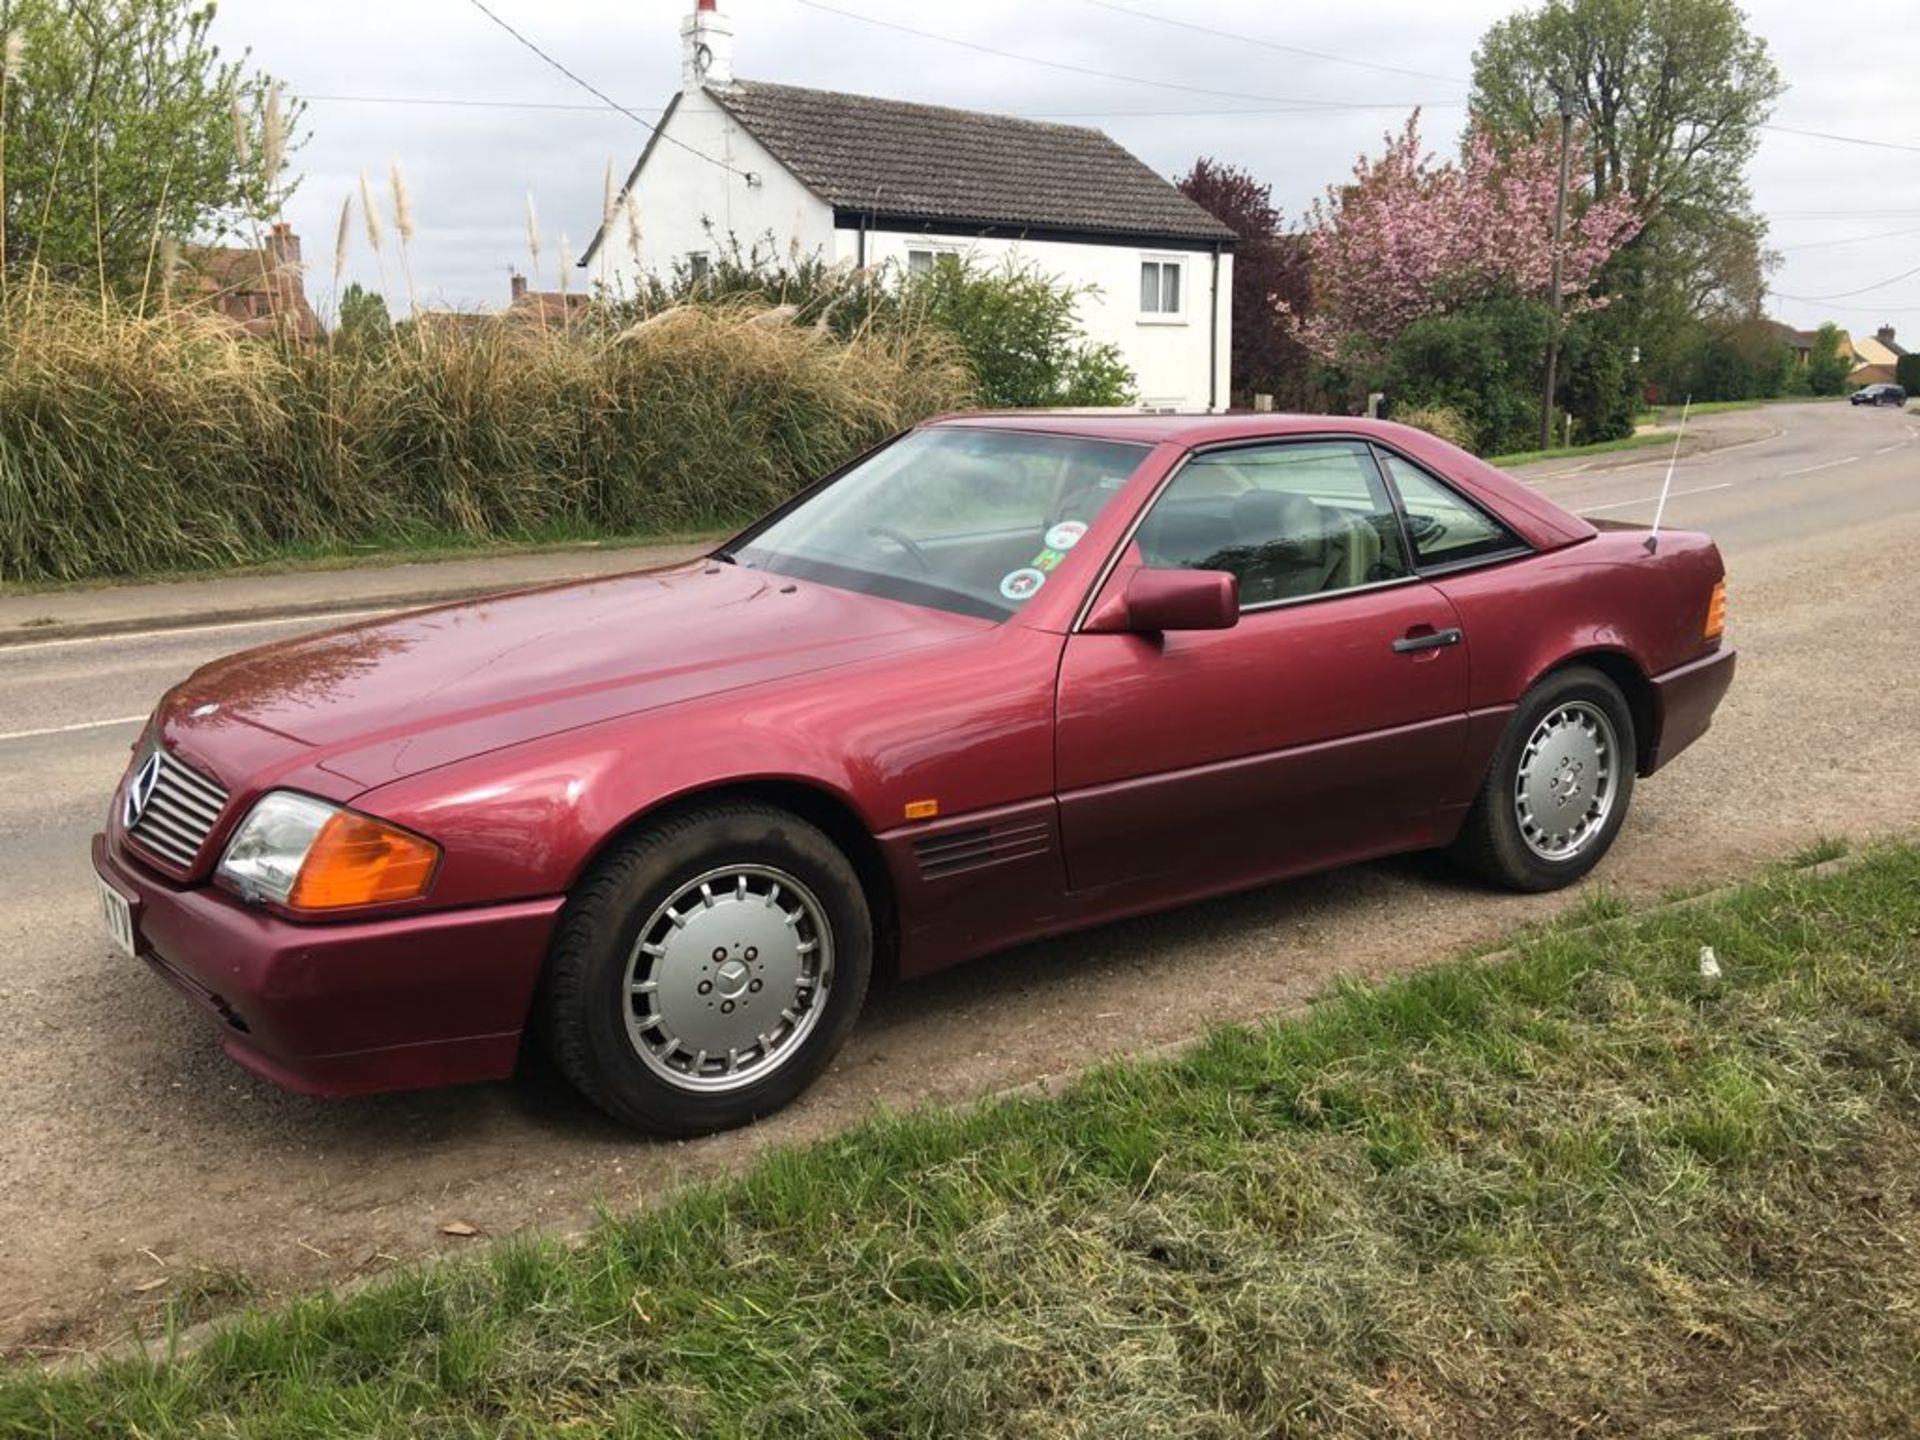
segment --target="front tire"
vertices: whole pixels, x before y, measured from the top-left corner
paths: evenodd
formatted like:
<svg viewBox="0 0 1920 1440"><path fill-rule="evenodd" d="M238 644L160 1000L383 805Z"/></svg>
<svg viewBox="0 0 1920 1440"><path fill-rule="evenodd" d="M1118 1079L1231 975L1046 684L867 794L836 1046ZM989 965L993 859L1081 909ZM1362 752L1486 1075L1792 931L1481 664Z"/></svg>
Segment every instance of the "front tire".
<svg viewBox="0 0 1920 1440"><path fill-rule="evenodd" d="M627 1125L661 1134L694 1135L730 1128L779 1110L807 1088L843 1044L864 1002L873 959L872 923L864 892L849 860L822 831L788 812L758 803L727 803L684 813L619 842L581 881L563 910L544 982L541 1017L548 1044L566 1078L598 1106Z"/></svg>
<svg viewBox="0 0 1920 1440"><path fill-rule="evenodd" d="M1538 893L1572 884L1594 868L1610 849L1627 814L1633 789L1637 752L1632 713L1614 682L1597 670L1577 665L1547 676L1523 698L1493 757L1489 771L1451 853L1465 868L1511 889Z"/></svg>

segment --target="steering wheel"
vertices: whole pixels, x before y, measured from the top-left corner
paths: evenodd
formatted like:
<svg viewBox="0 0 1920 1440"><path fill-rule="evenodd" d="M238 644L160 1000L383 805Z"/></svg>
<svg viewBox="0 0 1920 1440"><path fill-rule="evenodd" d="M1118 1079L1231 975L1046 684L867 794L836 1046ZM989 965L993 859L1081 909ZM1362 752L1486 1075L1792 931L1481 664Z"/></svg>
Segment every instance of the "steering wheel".
<svg viewBox="0 0 1920 1440"><path fill-rule="evenodd" d="M893 527L881 525L874 525L866 527L865 534L890 541L901 549L913 560L923 573L933 574L933 567L922 548L910 537Z"/></svg>

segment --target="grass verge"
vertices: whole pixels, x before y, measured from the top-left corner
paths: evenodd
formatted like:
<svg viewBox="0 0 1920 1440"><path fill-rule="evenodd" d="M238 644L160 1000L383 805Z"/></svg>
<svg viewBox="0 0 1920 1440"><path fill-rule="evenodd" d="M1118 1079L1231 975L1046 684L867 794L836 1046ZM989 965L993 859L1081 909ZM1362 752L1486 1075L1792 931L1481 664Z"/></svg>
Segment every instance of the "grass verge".
<svg viewBox="0 0 1920 1440"><path fill-rule="evenodd" d="M196 568L165 568L132 575L44 581L0 581L0 599L78 591L108 590L148 584L346 570L374 570L395 566L561 552L625 550L719 541L740 527L718 521L688 529L648 533L603 532L580 526L551 525L512 539L482 539L451 532L416 532L359 543L292 546L272 558L211 570Z"/></svg>
<svg viewBox="0 0 1920 1440"><path fill-rule="evenodd" d="M1649 446L1672 443L1671 433L1646 432L1598 443L1519 452L1489 458L1488 463L1503 468L1510 468L1545 460L1571 458L1644 448Z"/></svg>
<svg viewBox="0 0 1920 1440"><path fill-rule="evenodd" d="M1379 988L1348 988L1299 1019L1222 1030L1181 1060L1101 1068L1055 1098L1013 1097L970 1110L879 1118L833 1141L771 1155L745 1178L685 1191L648 1214L607 1216L580 1249L532 1239L394 1278L347 1298L320 1295L230 1324L189 1355L0 1381L0 1435L275 1435L1145 1436L1908 1433L1920 1390L1920 848L1891 846L1837 873L1781 869L1722 899L1638 917L1603 902L1489 960L1453 962ZM1724 975L1702 978L1697 952L1711 943Z"/></svg>

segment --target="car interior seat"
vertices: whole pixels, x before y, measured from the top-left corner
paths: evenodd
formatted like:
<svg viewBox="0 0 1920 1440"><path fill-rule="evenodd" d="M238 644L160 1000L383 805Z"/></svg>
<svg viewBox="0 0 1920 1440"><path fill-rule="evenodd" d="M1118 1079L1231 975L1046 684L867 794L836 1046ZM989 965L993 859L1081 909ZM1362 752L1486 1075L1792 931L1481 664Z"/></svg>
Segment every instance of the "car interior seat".
<svg viewBox="0 0 1920 1440"><path fill-rule="evenodd" d="M1222 567L1237 571L1243 603L1258 603L1313 594L1326 587L1329 577L1343 564L1346 549L1330 526L1328 513L1308 498L1287 491L1250 490L1235 498L1232 513L1232 563Z"/></svg>

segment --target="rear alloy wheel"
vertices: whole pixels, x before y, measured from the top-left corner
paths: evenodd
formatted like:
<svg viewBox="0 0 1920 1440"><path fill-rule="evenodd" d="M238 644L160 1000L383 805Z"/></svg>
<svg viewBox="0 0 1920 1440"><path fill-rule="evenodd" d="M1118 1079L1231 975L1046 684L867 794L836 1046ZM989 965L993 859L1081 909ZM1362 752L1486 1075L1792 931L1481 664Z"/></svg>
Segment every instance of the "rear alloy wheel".
<svg viewBox="0 0 1920 1440"><path fill-rule="evenodd" d="M618 1120L662 1134L698 1134L742 1124L780 1108L804 1090L843 1043L863 1002L872 963L871 921L864 894L851 864L824 833L783 809L744 803L716 805L676 817L618 844L575 889L556 936L542 995L546 1034L561 1069L580 1090Z"/></svg>
<svg viewBox="0 0 1920 1440"><path fill-rule="evenodd" d="M1609 850L1625 817L1632 792L1637 754L1631 713L1615 683L1597 670L1576 666L1547 676L1522 700L1492 760L1488 774L1452 852L1467 867L1512 889L1541 892L1570 884L1590 871Z"/></svg>

